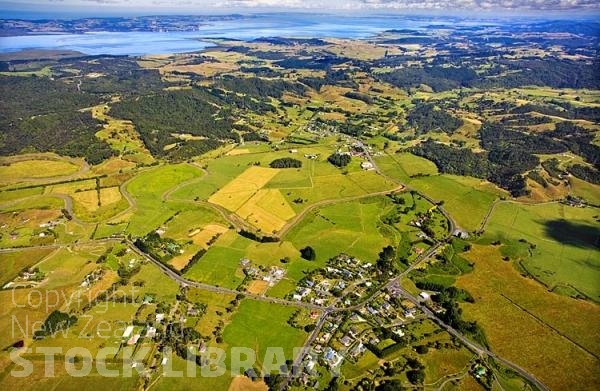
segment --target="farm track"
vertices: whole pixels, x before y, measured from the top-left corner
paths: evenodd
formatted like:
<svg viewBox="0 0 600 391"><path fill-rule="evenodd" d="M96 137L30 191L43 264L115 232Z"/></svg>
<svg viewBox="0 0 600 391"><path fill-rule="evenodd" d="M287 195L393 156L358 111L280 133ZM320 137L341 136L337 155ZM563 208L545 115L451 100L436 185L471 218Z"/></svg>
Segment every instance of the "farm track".
<svg viewBox="0 0 600 391"><path fill-rule="evenodd" d="M488 349L470 340L458 331L442 321L428 308L414 296L400 286L400 279L420 264L433 256L442 243L437 244L412 265L399 275L380 288L376 294L368 298L363 302L352 307L342 308L317 306L312 304L259 295L245 293L230 289L202 283L186 279L173 271L150 255L138 249L129 239L121 238L109 238L101 240L94 240L73 244L24 247L16 249L1 249L0 253L31 248L68 248L79 245L92 244L100 242L126 241L130 248L136 253L155 265L167 276L183 286L190 286L207 291L224 294L243 294L245 298L276 304L323 311L323 313L317 322L317 326L307 339L300 353L293 362L293 366L299 366L308 350L330 313L356 309L371 301L389 287L395 285L406 299L410 301L422 311L425 315L463 343L467 348L481 356L487 356L498 361L514 370L542 391L548 391L547 387L531 374L519 366L497 355ZM290 378L286 378L281 390L285 389Z"/></svg>
<svg viewBox="0 0 600 391"><path fill-rule="evenodd" d="M444 241L439 242L430 249L404 271L379 289L378 292L357 305L347 308L337 308L333 305L328 307L317 306L311 304L264 296L244 293L245 297L256 300L323 311L314 329L305 342L300 353L294 360L292 365L298 367L304 358L330 313L357 309L371 301L388 288L395 285L399 288L403 296L417 306L431 319L460 341L468 348L480 356L487 356L498 361L514 370L542 391L546 391L549 389L533 375L516 364L497 355L488 349L470 340L457 330L441 321L438 317L400 285L401 279L421 264L432 257L437 251L452 235L458 227L455 221L442 206L438 204L438 208L445 217L449 224L448 234ZM379 168L368 151L364 154L373 165L375 171L380 175L398 185L395 189L346 198L321 201L312 205L290 220L277 235L281 240L309 212L319 207L332 204L347 202L380 195L384 195L405 190L414 191L422 197L433 204L437 204L432 198L417 191L384 174ZM200 289L221 293L238 294L238 291L188 280L174 272L157 260L142 252L130 243L130 246L140 254L160 268L166 275L182 284L196 287ZM222 207L206 202L205 204L212 207L235 226L239 228L240 223L246 226L246 222L238 218L234 218L232 213ZM281 390L285 390L289 383L289 376L282 385ZM162 199L165 200L175 189L166 193L167 197ZM491 215L493 209L487 213Z"/></svg>
<svg viewBox="0 0 600 391"><path fill-rule="evenodd" d="M107 220L108 222L115 221L133 211L137 208L137 202L133 196L128 192L127 188L130 183L136 178L139 173L147 170L151 168L147 168L141 170L133 177L122 183L119 187L120 192L127 201L130 207L118 213Z"/></svg>
<svg viewBox="0 0 600 391"><path fill-rule="evenodd" d="M374 168L377 173L393 183L397 183L405 188L405 190L414 192L432 204L437 206L438 210L442 213L449 223L449 234L447 238L450 238L451 236L459 227L456 222L448 212L444 209L442 205L438 205L437 201L427 195L422 193L415 189L382 172L381 170L367 149L365 149L367 158ZM352 139L356 142L360 142L358 139Z"/></svg>
<svg viewBox="0 0 600 391"><path fill-rule="evenodd" d="M274 237L282 240L293 227L297 224L310 212L321 207L334 204L354 201L367 198L386 195L404 191L404 185L399 184L396 188L388 190L341 198L318 201L303 210L286 223L284 226ZM170 201L180 201L195 202L211 208L218 213L232 225L239 230L255 231L257 229L235 213L219 205L203 200L197 201L170 199L171 195L178 190L183 187L202 180L202 178L194 178L181 183L165 192L162 196L163 202ZM193 165L209 175L211 174L205 169L200 168L196 165Z"/></svg>
<svg viewBox="0 0 600 391"><path fill-rule="evenodd" d="M210 175L206 169L202 168L196 164L188 164L189 166L199 170L204 174L202 176L189 179L178 184L172 188L168 190L162 194L161 198L163 202L169 201L171 194L186 186L203 180L205 176Z"/></svg>

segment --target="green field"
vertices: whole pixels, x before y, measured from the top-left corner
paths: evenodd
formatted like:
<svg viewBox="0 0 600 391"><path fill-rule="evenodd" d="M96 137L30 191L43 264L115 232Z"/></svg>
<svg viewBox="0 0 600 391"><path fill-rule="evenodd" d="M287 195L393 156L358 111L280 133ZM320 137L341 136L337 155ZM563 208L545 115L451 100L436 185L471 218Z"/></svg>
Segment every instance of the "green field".
<svg viewBox="0 0 600 391"><path fill-rule="evenodd" d="M23 250L2 254L0 262L2 266L0 270L0 286L2 286L15 277L22 269L32 266L46 257L54 251L54 249L42 248L34 249Z"/></svg>
<svg viewBox="0 0 600 391"><path fill-rule="evenodd" d="M243 273L239 267L240 258L243 258L245 253L243 249L227 248L219 246L217 243L190 269L186 275L190 279L211 284L218 286L234 289L241 283L244 277Z"/></svg>
<svg viewBox="0 0 600 391"><path fill-rule="evenodd" d="M385 200L376 198L371 198L360 201L346 202L328 206L309 212L305 218L287 234L286 239L290 241L299 249L309 245L315 249L317 258L315 263L321 266L329 259L341 253L346 253L357 257L367 262L375 261L380 250L390 243L388 239L382 236L379 230L379 220L386 207Z"/></svg>
<svg viewBox="0 0 600 391"><path fill-rule="evenodd" d="M215 377L202 377L200 367L196 367L196 374L187 371L188 362L181 358L173 354L172 358L171 369L175 372L181 372L183 376L172 374L171 376L165 375L160 377L152 390L166 391L177 390L196 390L200 391L209 390L227 390L232 380L230 373L228 372L221 376Z"/></svg>
<svg viewBox="0 0 600 391"><path fill-rule="evenodd" d="M178 165L168 165L162 166L145 171L134 178L127 186L127 190L135 199L137 203L136 211L130 220L128 230L131 234L140 236L145 234L152 230L157 228L177 211L184 208L176 203L164 201L162 197L167 192L184 182L202 175L202 172L197 168L187 164L180 164Z"/></svg>
<svg viewBox="0 0 600 391"><path fill-rule="evenodd" d="M5 388L33 391L43 391L51 389L69 390L73 391L87 389L104 388L116 391L123 391L135 389L139 386L140 378L134 370L131 377L117 376L119 377L109 377L100 375L93 365L91 371L86 377L75 377L68 374L65 368L65 360L57 358L54 362L55 371L53 376L46 376L45 371L46 362L43 357L35 356L31 358L33 367L33 373L26 377L14 377L7 373L0 375L0 380ZM106 369L117 371L123 374L123 364L112 364L108 363ZM21 367L15 366L15 371L21 371Z"/></svg>
<svg viewBox="0 0 600 391"><path fill-rule="evenodd" d="M127 227L127 223L123 222L124 223L106 224L102 223L98 225L96 230L94 234L94 239L97 239L109 237L114 234L119 234L125 231L126 227Z"/></svg>
<svg viewBox="0 0 600 391"><path fill-rule="evenodd" d="M504 191L497 188L489 182L475 178L443 174L438 174L432 162L414 155L404 153L397 155L389 155L376 158L380 168L388 175L408 185L412 188L436 200L444 202L444 207L455 220L460 227L468 231L473 231L477 230L493 202L500 196L507 195Z"/></svg>
<svg viewBox="0 0 600 391"><path fill-rule="evenodd" d="M38 288L29 288L0 291L0 327L6 330L11 330L14 326L14 332L0 334L0 346L8 346L19 339L29 340L34 332L39 326L35 322L44 320L52 310L64 308L70 300L72 294L78 294L81 282L85 276L96 268L94 260L106 250L107 244L96 244L87 246L81 246L71 249L61 249L52 253L37 265L46 278ZM112 277L108 272L98 284L99 285L112 283ZM83 305L88 296L82 294ZM71 303L79 303L76 298ZM35 299L30 299L30 293Z"/></svg>
<svg viewBox="0 0 600 391"><path fill-rule="evenodd" d="M179 240L190 240L190 234L199 229L209 224L220 224L227 227L228 223L217 213L211 208L200 205L190 205L190 206L173 218L166 226L166 236Z"/></svg>
<svg viewBox="0 0 600 391"><path fill-rule="evenodd" d="M428 175L438 175L438 170L434 163L424 158L414 155L410 153L399 153L395 155L394 154L393 159L401 168L406 174L410 178L417 176Z"/></svg>
<svg viewBox="0 0 600 391"><path fill-rule="evenodd" d="M37 196L43 194L44 189L43 185L38 187L29 188L10 191L4 191L0 192L0 201L3 202L12 201L33 196Z"/></svg>
<svg viewBox="0 0 600 391"><path fill-rule="evenodd" d="M461 304L465 320L477 322L484 330L486 339L494 352L526 368L551 389L588 389L600 381L598 371L600 348L596 342L600 336L598 330L589 326L600 322L600 312L597 304L589 300L576 299L550 291L537 281L521 274L515 267L515 263L505 261L502 254L504 245L475 244L463 256L475 264L473 272L459 276L456 286L470 292L475 299L475 304ZM550 255L545 259L550 260L555 256ZM538 247L542 245L538 239ZM570 376L563 375L571 372Z"/></svg>
<svg viewBox="0 0 600 391"><path fill-rule="evenodd" d="M368 351L358 359L356 363L352 363L346 360L342 366L342 372L346 378L350 379L354 379L362 377L366 371L371 370L378 367L379 358L370 351Z"/></svg>
<svg viewBox="0 0 600 391"><path fill-rule="evenodd" d="M5 166L0 166L0 184L17 182L22 180L33 179L44 179L69 175L75 173L80 169L77 165L69 161L58 158L55 160L47 160L35 159L18 161Z"/></svg>
<svg viewBox="0 0 600 391"><path fill-rule="evenodd" d="M486 240L500 240L502 244L501 250L504 255L518 261L532 276L552 289L568 288L567 290L574 290L596 301L600 301L600 273L598 261L598 224L594 216L598 216L598 208L576 208L557 203L529 206L512 203L500 203L496 208L488 224L484 238ZM519 242L522 238L528 243ZM530 244L536 245L532 249Z"/></svg>
<svg viewBox="0 0 600 391"><path fill-rule="evenodd" d="M569 180L570 181L572 190L574 195L584 198L587 202L596 206L600 206L600 185L595 185L572 176Z"/></svg>
<svg viewBox="0 0 600 391"><path fill-rule="evenodd" d="M390 244L396 245L395 240L400 240L400 230L412 235L419 230L407 224L415 217L415 212L401 216L402 222L391 231L391 239L382 235L380 218L391 209L391 202L382 196L358 201L344 202L319 208L310 212L287 234L282 242L272 243L258 243L242 237L231 231L223 234L201 259L185 275L192 279L229 288L236 288L244 278L239 264L240 258L247 258L257 265L269 266L274 265L287 269L287 277L292 281L299 281L304 275L304 271L322 267L327 260L343 252L353 255L367 262L374 262L382 248ZM317 260L312 262L300 259L298 249L311 245L316 250ZM270 294L281 296L292 287L287 281L271 290ZM423 199L417 199L417 211L427 211L432 205ZM279 261L286 257L292 261L284 264ZM410 205L411 196L406 193L407 205Z"/></svg>
<svg viewBox="0 0 600 391"><path fill-rule="evenodd" d="M211 46L203 51L139 56L81 56L80 52L31 50L1 54L0 125L0 330L0 389L15 390L262 391L286 388L292 391L375 391L388 390L534 391L519 373L530 373L552 390L594 390L600 383L600 203L596 152L600 142L600 92L596 75L597 23L579 20L575 31L559 20L539 23L465 19L456 27L436 17L419 29L387 30L366 39L343 37L265 38L252 41L211 37ZM86 348L94 355L107 346L118 350L107 358L111 368L134 372L133 377L70 376L59 353L55 377L44 374L45 357L35 348ZM242 369L280 370L307 347L304 362L315 366L283 387L272 384L283 379L237 374L233 366L235 347L256 352L255 362ZM20 21L2 26L4 32L88 29L99 20L66 21ZM119 27L150 25L179 30L192 28L193 19L159 16L105 22ZM34 361L34 373L23 379L12 377L12 352ZM334 379L328 347L340 355L341 378ZM227 355L216 364L204 349L221 348ZM575 9L574 1L542 7L537 0L532 8ZM484 380L475 379L474 368L481 363L490 371ZM224 375L203 377L209 367L224 366ZM495 359L520 366L513 372L493 363ZM367 9L393 1L362 1ZM136 376L129 360L137 362L144 373ZM198 361L185 357L187 352L200 353ZM208 22L217 27L223 20L215 17ZM464 338L479 342L482 349L467 343ZM414 300L425 290L431 298ZM241 14L224 21L246 20Z"/></svg>
<svg viewBox="0 0 600 391"><path fill-rule="evenodd" d="M244 277L240 264L241 258L249 258L255 265L268 266L278 266L284 268L288 267L293 271L297 264L300 267L306 267L309 262L299 259L300 253L293 244L287 241L271 243L259 243L243 237L231 230L222 235L200 260L187 272L186 277L199 281L235 289L242 281ZM292 261L288 264L282 264L280 260L287 257ZM293 278L298 279L302 277L294 274Z"/></svg>
<svg viewBox="0 0 600 391"><path fill-rule="evenodd" d="M243 172L250 166L257 163L262 167L268 167L269 163L278 158L289 157L302 161L303 165L298 169L281 169L277 175L266 184L264 188L279 189L293 209L298 213L310 205L320 201L346 197L359 196L393 189L395 185L372 171L364 171L360 169L360 159L356 158L344 171L333 166L325 159L335 150L328 144L313 146L297 147L298 153L292 155L287 151L275 151L252 153L230 156L225 156L206 162L207 175L197 182L183 186L171 194L171 199L179 199L192 200L196 198L205 200ZM306 159L303 154L319 154L319 158L315 160ZM298 199L303 199L302 203L292 202Z"/></svg>
<svg viewBox="0 0 600 391"><path fill-rule="evenodd" d="M133 283L143 281L143 287L134 290L139 293L139 295L150 294L154 296L159 300L171 300L179 290L179 286L175 281L168 277L159 269L155 266L149 263L143 265L139 273L131 278L131 283L123 289L132 289Z"/></svg>
<svg viewBox="0 0 600 391"><path fill-rule="evenodd" d="M223 335L224 340L228 347L247 347L255 350L258 362L263 362L267 348L282 348L286 359L293 359L293 349L302 346L307 335L304 331L290 327L286 322L297 309L278 305L250 300L245 300L240 303L239 308L232 318L231 322L225 329ZM268 332L260 332L260 330L268 330Z"/></svg>

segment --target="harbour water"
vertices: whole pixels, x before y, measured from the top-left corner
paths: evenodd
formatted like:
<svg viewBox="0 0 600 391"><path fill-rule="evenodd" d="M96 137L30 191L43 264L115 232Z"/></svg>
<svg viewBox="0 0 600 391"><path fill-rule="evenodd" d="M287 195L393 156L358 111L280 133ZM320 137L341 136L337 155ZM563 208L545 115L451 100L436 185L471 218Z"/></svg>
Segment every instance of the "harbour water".
<svg viewBox="0 0 600 391"><path fill-rule="evenodd" d="M233 39L250 40L262 37L301 37L364 38L390 29L401 28L413 28L418 29L435 23L447 23L448 21L415 18L378 16L364 17L343 17L328 15L293 15L278 14L257 16L236 20L228 20L199 24L197 31L183 32L96 32L81 34L61 34L0 37L0 52L12 52L30 49L74 50L90 55L108 54L113 55L135 55L189 52L201 50L213 44L202 39L219 37Z"/></svg>

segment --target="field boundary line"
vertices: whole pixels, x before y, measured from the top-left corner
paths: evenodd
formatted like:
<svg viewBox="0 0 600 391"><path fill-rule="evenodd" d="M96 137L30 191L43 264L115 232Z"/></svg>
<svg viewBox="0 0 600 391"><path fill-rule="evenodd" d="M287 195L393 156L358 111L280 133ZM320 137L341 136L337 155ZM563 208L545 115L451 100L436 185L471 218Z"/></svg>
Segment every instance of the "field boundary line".
<svg viewBox="0 0 600 391"><path fill-rule="evenodd" d="M544 326L547 327L560 336L578 347L580 349L592 356L598 360L600 360L600 357L594 353L589 351L583 346L569 337L553 326L549 324L542 319L526 308L522 306L507 296L503 293L500 295L513 305L533 318L538 322Z"/></svg>

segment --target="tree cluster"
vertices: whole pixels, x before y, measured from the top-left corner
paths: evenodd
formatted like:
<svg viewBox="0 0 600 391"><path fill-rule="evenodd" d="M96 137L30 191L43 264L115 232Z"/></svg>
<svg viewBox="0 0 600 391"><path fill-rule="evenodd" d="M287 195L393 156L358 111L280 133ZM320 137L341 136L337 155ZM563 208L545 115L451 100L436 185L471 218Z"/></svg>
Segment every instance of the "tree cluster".
<svg viewBox="0 0 600 391"><path fill-rule="evenodd" d="M528 192L523 174L539 165L539 160L535 154L553 154L567 151L566 144L547 135L530 134L506 128L500 124L484 123L480 131L481 145L486 149L488 153L475 153L466 148L457 148L429 140L412 149L413 153L433 161L441 172L459 175L466 175L486 179L509 191L515 197L526 195Z"/></svg>
<svg viewBox="0 0 600 391"><path fill-rule="evenodd" d="M416 107L411 111L407 117L407 123L410 127L414 128L417 134L421 134L433 131L442 131L451 134L463 125L463 121L449 114L444 110L432 104L418 103Z"/></svg>
<svg viewBox="0 0 600 391"><path fill-rule="evenodd" d="M69 315L58 310L54 310L46 319L42 325L40 330L36 330L34 334L34 338L39 339L44 337L53 335L59 331L67 329L72 325L77 322L77 317L73 315Z"/></svg>
<svg viewBox="0 0 600 391"><path fill-rule="evenodd" d="M306 260L313 261L316 259L316 253L314 249L310 246L306 246L300 250L301 257Z"/></svg>
<svg viewBox="0 0 600 391"><path fill-rule="evenodd" d="M332 164L340 168L342 168L348 165L351 161L351 155L347 154L334 153L328 157L328 161Z"/></svg>
<svg viewBox="0 0 600 391"><path fill-rule="evenodd" d="M154 95L144 96L115 103L111 108L110 113L116 117L131 120L134 124L146 146L154 156L162 156L169 157L175 160L181 160L204 153L216 148L222 144L221 140L227 139L238 142L239 135L232 131L232 120L227 111L219 108L229 106L217 97L204 90L198 89L192 90L168 91L161 92ZM177 133L203 137L204 139L184 141L172 135ZM165 148L170 145L175 145L175 148Z"/></svg>
<svg viewBox="0 0 600 391"><path fill-rule="evenodd" d="M299 160L291 158L281 158L273 160L270 164L271 169L272 168L301 168L303 163Z"/></svg>
<svg viewBox="0 0 600 391"><path fill-rule="evenodd" d="M284 93L293 93L298 95L302 95L306 92L306 87L299 83L290 82L278 79L274 80L265 79L257 77L239 77L227 76L215 81L215 86L222 89L252 96L258 98L266 98L270 97L281 98Z"/></svg>

